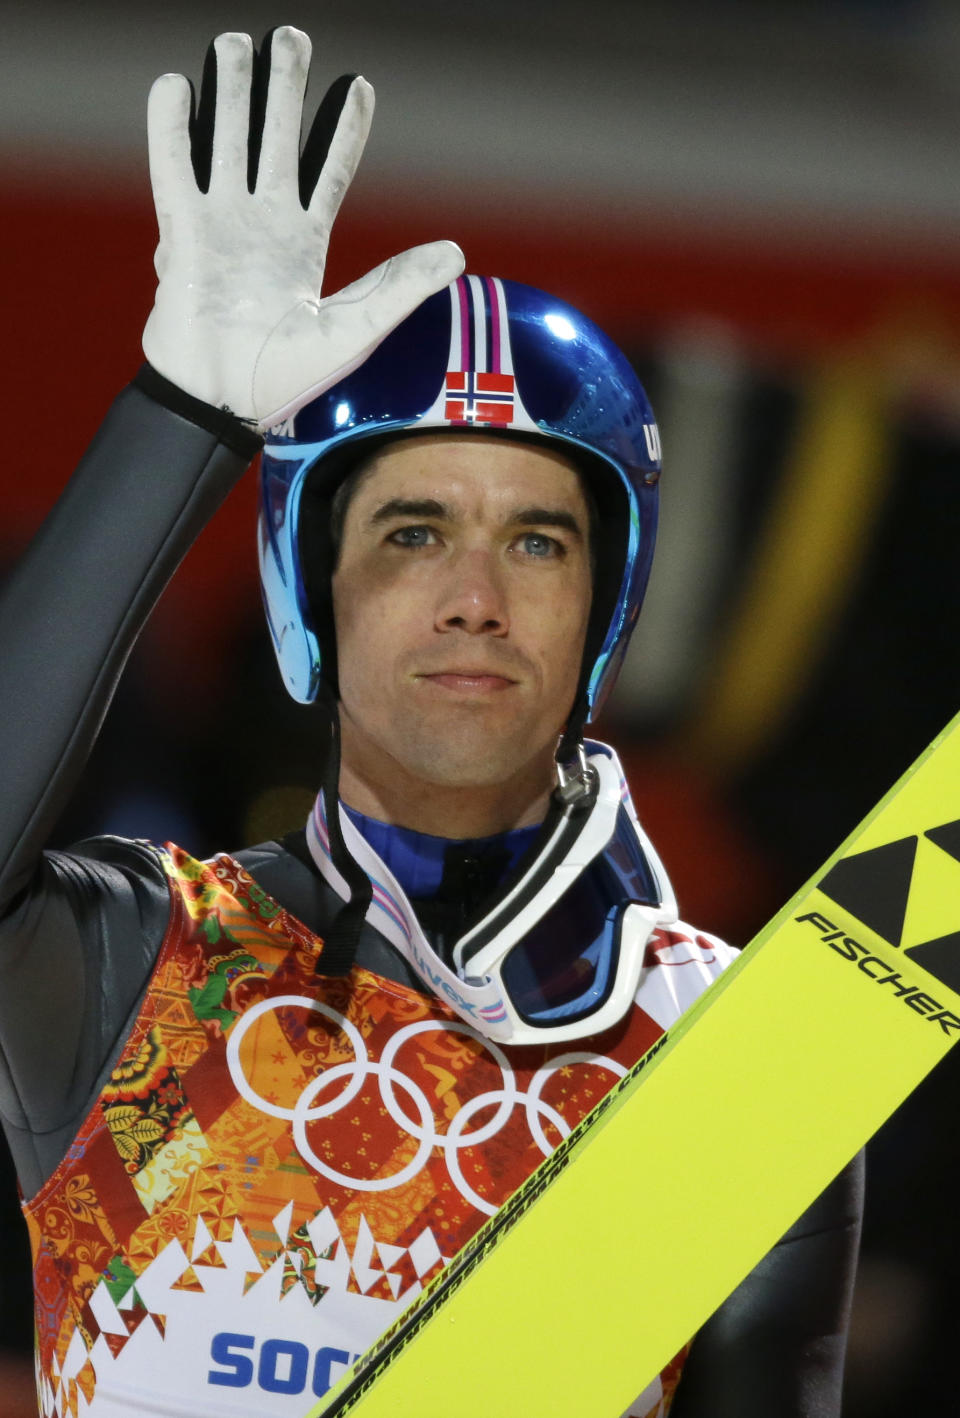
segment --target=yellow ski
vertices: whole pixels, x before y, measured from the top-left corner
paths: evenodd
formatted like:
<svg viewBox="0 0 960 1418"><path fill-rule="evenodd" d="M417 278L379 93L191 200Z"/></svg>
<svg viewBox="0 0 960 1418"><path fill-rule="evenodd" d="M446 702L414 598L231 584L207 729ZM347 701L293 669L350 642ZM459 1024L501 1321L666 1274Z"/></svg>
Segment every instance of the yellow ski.
<svg viewBox="0 0 960 1418"><path fill-rule="evenodd" d="M512 1412L568 1418L615 1418L665 1365L960 1036L960 715L881 801L810 883L767 925L734 964L580 1124L307 1418L413 1418L486 1418L497 1405L497 1375L508 1376ZM662 1227L645 1220L643 1202L654 1184ZM631 1298L639 1275L651 1301L641 1311Z"/></svg>

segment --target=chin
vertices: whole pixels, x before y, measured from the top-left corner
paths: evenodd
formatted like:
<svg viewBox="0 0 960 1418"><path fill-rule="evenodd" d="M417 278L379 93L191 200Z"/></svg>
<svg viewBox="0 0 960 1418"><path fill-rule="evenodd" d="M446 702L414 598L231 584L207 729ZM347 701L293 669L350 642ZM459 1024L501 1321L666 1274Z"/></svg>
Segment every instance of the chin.
<svg viewBox="0 0 960 1418"><path fill-rule="evenodd" d="M545 748L531 750L531 737L523 734L487 734L480 735L431 736L425 741L418 736L395 747L394 754L408 773L419 780L440 787L456 787L466 789L494 788L529 772L532 759L550 761L556 739L552 737Z"/></svg>
<svg viewBox="0 0 960 1418"><path fill-rule="evenodd" d="M401 761L407 772L415 778L439 787L454 787L468 789L490 788L510 781L523 766L515 761L504 761L503 756L487 752L482 755L468 755L447 751L434 744L429 754L404 756Z"/></svg>

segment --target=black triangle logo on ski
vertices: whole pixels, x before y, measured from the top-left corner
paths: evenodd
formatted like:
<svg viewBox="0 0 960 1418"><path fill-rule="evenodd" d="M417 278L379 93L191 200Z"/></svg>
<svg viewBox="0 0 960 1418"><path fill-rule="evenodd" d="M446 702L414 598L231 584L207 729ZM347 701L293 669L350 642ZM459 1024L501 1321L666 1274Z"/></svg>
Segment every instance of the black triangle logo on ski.
<svg viewBox="0 0 960 1418"><path fill-rule="evenodd" d="M960 932L954 932L934 940L907 948L903 953L914 960L949 988L960 994Z"/></svg>
<svg viewBox="0 0 960 1418"><path fill-rule="evenodd" d="M832 868L818 885L820 890L892 945L900 946L917 846L917 838L912 836L842 859Z"/></svg>
<svg viewBox="0 0 960 1418"><path fill-rule="evenodd" d="M960 863L960 819L938 827L929 829L924 834L927 838Z"/></svg>

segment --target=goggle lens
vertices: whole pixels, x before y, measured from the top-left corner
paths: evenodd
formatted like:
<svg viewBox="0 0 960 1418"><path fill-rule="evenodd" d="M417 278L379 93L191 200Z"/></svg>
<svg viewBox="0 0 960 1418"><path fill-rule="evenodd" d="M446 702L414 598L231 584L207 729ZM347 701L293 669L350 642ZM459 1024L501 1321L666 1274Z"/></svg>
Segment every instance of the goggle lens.
<svg viewBox="0 0 960 1418"><path fill-rule="evenodd" d="M561 1020L573 1022L600 1009L616 980L622 914L630 902L657 903L655 882L625 811L621 807L615 835L604 853L594 860L543 917L508 953L501 966L501 978L517 1014L527 1023L546 1026Z"/></svg>

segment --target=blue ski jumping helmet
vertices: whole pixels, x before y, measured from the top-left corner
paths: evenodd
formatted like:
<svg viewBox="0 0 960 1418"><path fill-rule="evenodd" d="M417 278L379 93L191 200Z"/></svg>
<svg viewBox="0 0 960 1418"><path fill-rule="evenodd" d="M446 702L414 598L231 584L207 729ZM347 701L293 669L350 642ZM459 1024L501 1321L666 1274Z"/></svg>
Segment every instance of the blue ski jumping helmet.
<svg viewBox="0 0 960 1418"><path fill-rule="evenodd" d="M322 681L336 692L336 660L330 585L335 553L329 534L330 503L340 482L382 442L425 431L477 429L560 444L584 477L597 509L594 597L577 700L580 720L596 717L613 685L643 600L655 543L661 446L657 426L645 393L626 357L598 327L571 306L537 289L503 279L469 275L428 298L388 335L364 363L268 434L262 460L259 547L262 589L268 623L284 683L294 699L307 704L316 698Z"/></svg>

